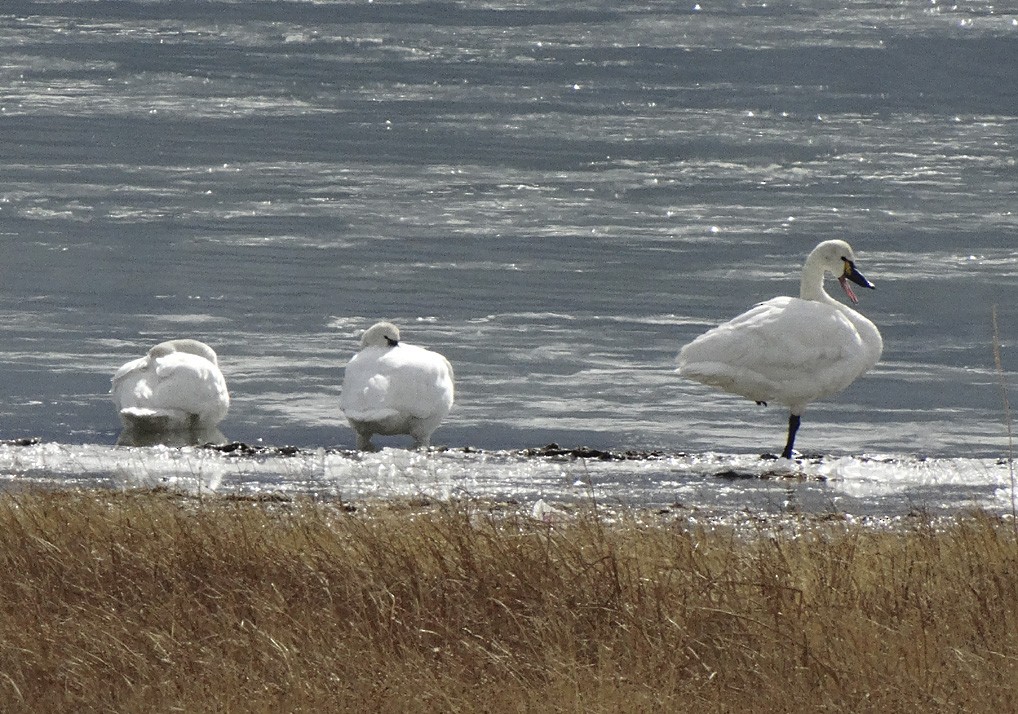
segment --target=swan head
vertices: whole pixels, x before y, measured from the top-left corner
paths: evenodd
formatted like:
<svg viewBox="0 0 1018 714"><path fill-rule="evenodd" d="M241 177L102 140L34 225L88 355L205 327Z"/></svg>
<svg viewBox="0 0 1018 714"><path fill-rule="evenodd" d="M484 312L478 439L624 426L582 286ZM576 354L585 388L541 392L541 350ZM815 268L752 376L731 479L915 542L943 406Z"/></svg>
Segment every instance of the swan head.
<svg viewBox="0 0 1018 714"><path fill-rule="evenodd" d="M363 333L360 345L364 348L373 346L389 348L399 345L400 335L398 327L391 323L383 321L375 324Z"/></svg>
<svg viewBox="0 0 1018 714"><path fill-rule="evenodd" d="M862 287L874 289L874 285L860 273L856 267L854 251L845 240L829 240L821 243L813 250L807 259L803 272L802 298L814 299L811 293L815 290L822 291L823 274L829 272L836 276L841 287L852 303L858 303L858 299L848 282L852 282Z"/></svg>
<svg viewBox="0 0 1018 714"><path fill-rule="evenodd" d="M186 338L165 341L156 345L149 350L148 355L151 361L175 352L189 353L201 357L218 366L217 356L214 350L206 344L194 339Z"/></svg>

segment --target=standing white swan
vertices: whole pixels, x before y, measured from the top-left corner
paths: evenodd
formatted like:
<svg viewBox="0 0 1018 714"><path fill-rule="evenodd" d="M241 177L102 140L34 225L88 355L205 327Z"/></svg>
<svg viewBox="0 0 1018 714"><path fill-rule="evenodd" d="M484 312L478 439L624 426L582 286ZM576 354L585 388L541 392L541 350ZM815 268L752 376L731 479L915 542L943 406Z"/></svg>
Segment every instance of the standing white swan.
<svg viewBox="0 0 1018 714"><path fill-rule="evenodd" d="M225 380L218 366L217 354L210 346L193 339L176 339L160 343L150 349L147 355L124 364L113 376L111 394L124 427L118 443L134 445L163 444L173 445L202 443L226 440L216 428L229 409L229 396Z"/></svg>
<svg viewBox="0 0 1018 714"><path fill-rule="evenodd" d="M810 254L803 267L799 298L777 297L762 303L733 319L710 330L682 348L677 358L679 375L765 404L771 401L790 408L787 442L781 456L790 460L801 415L809 402L838 393L876 364L882 352L882 339L876 326L863 315L829 296L823 286L826 271L836 275L848 298L855 304L858 300L847 281L869 288L875 287L856 269L853 250L846 241L831 240L820 243Z"/></svg>
<svg viewBox="0 0 1018 714"><path fill-rule="evenodd" d="M362 349L351 359L346 368L341 397L341 408L357 435L357 448L361 450L375 450L370 438L375 434L384 435L408 434L413 437L415 448L428 448L432 434L451 409L454 399L454 376L452 367L443 355L423 348L401 342L398 327L388 322L379 322L365 332L361 341Z"/></svg>

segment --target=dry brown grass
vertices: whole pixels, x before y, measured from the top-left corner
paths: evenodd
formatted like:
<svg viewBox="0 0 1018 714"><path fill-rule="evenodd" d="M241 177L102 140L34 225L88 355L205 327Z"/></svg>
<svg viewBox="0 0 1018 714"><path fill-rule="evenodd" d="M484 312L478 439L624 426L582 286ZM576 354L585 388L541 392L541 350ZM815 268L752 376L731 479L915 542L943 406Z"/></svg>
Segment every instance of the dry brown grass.
<svg viewBox="0 0 1018 714"><path fill-rule="evenodd" d="M835 522L800 524L794 532L765 527L747 537L727 530L692 530L682 521L643 523L636 515L610 526L590 515L552 526L521 518L490 515L474 503L420 509L377 506L351 515L331 504L283 504L183 499L162 493L34 492L0 497L0 701L6 711L410 711L461 712L843 711L1014 711L1018 662L1018 548L1012 528L977 514L939 531L921 522L893 533Z"/></svg>

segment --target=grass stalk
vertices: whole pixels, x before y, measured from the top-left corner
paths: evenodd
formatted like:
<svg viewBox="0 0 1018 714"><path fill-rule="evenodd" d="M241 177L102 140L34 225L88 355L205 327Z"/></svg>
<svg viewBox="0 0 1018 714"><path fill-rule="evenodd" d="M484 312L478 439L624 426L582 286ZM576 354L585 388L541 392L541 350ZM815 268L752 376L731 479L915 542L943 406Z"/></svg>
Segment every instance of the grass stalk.
<svg viewBox="0 0 1018 714"><path fill-rule="evenodd" d="M1018 487L1016 487L1016 477L1014 463L1014 437L1013 422L1009 399L1006 374L1003 368L1001 345L997 306L993 304L991 312L993 335L993 353L995 369L1001 390L1004 418L1008 442L1007 460L1009 469L1012 524L1018 534Z"/></svg>

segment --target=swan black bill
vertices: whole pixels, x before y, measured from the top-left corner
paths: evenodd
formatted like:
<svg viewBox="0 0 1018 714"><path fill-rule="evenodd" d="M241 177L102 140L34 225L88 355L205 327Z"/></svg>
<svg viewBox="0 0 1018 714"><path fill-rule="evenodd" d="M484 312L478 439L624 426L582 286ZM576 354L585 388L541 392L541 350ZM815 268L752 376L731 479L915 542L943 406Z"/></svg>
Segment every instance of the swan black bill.
<svg viewBox="0 0 1018 714"><path fill-rule="evenodd" d="M842 275L838 279L839 283L846 294L853 304L858 303L858 299L848 282L849 281L866 288L875 289L875 286L859 272L852 261L844 259L845 269Z"/></svg>
<svg viewBox="0 0 1018 714"><path fill-rule="evenodd" d="M874 285L858 271L855 265L852 261L846 261L846 269L844 275L846 279L851 281L862 287L873 289L875 289Z"/></svg>

